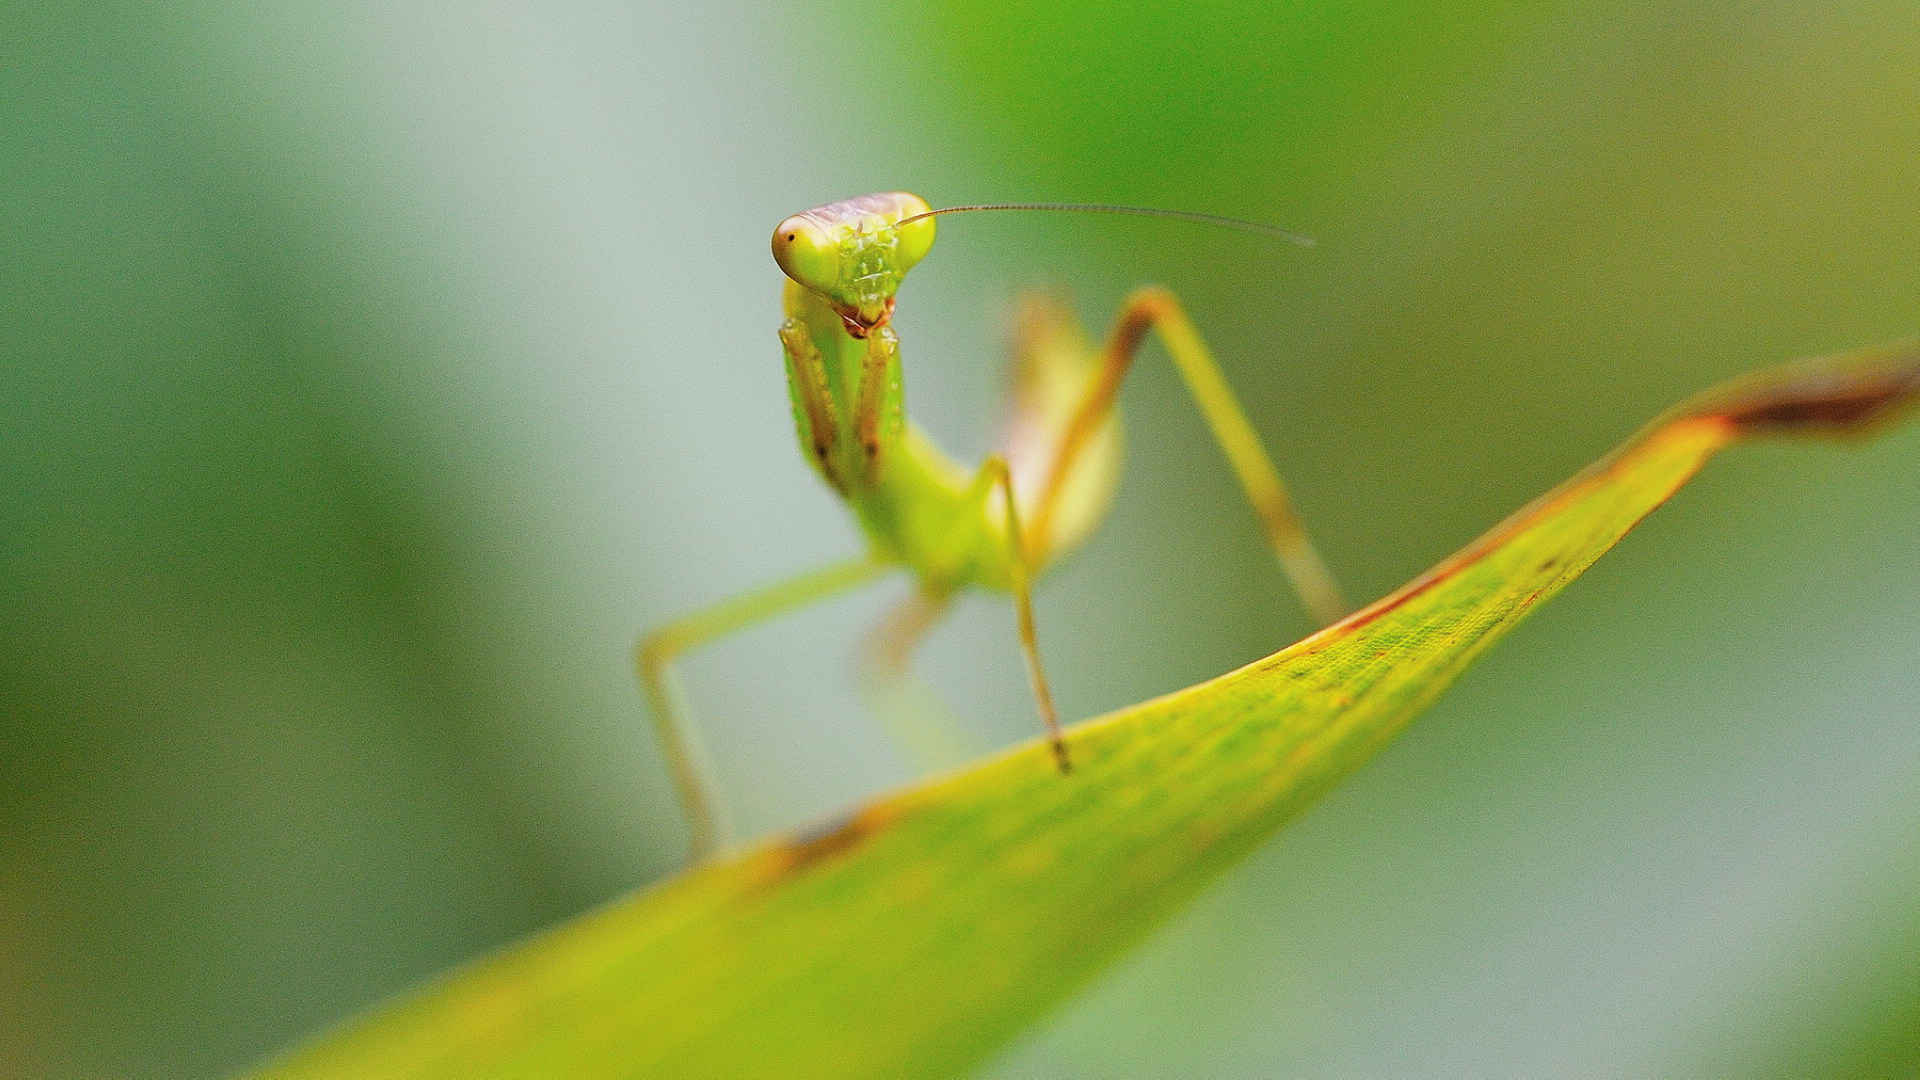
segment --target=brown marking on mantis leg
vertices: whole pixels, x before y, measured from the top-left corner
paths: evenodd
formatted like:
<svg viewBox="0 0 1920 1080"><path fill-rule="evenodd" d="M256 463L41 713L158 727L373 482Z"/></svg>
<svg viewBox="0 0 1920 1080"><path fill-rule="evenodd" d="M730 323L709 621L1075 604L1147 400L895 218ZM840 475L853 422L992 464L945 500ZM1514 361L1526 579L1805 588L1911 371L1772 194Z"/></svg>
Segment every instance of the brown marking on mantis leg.
<svg viewBox="0 0 1920 1080"><path fill-rule="evenodd" d="M809 447L822 474L831 486L842 494L846 493L845 477L840 476L833 459L833 450L837 441L839 420L829 387L823 358L806 333L804 323L790 318L781 328L779 335L784 349L794 370L794 386L806 423Z"/></svg>
<svg viewBox="0 0 1920 1080"><path fill-rule="evenodd" d="M1058 495L1078 456L1101 421L1111 410L1119 389L1147 332L1165 312L1165 298L1157 292L1143 292L1125 307L1113 328L1103 351L1103 362L1098 376L1063 432L1048 473L1043 480L1035 514L1024 542L1039 562L1050 550L1053 517Z"/></svg>
<svg viewBox="0 0 1920 1080"><path fill-rule="evenodd" d="M870 479L878 477L884 443L883 430L889 423L889 390L898 373L898 340L892 329L884 323L875 325L867 336L854 415L855 434L861 445Z"/></svg>

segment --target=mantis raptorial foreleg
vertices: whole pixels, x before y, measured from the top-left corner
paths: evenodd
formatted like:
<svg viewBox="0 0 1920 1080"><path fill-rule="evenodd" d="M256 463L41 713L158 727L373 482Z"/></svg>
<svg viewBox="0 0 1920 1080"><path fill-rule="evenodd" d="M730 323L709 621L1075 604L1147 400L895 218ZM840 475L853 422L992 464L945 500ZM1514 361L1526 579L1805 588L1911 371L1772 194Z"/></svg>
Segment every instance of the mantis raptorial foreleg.
<svg viewBox="0 0 1920 1080"><path fill-rule="evenodd" d="M1288 578L1312 616L1323 625L1336 621L1351 609L1305 532L1277 471L1205 345L1173 294L1162 288L1144 288L1130 295L1103 348L1101 368L1063 432L1040 494L1027 542L1037 562L1044 562L1049 551L1053 518L1066 480L1087 440L1113 408L1117 392L1149 328L1157 331L1240 482Z"/></svg>
<svg viewBox="0 0 1920 1080"><path fill-rule="evenodd" d="M636 665L649 699L659 742L689 822L691 861L701 861L727 839L726 825L712 790L711 768L693 730L691 714L671 664L682 653L752 625L870 581L890 568L887 564L869 557L842 562L744 594L658 627L643 637L636 650Z"/></svg>

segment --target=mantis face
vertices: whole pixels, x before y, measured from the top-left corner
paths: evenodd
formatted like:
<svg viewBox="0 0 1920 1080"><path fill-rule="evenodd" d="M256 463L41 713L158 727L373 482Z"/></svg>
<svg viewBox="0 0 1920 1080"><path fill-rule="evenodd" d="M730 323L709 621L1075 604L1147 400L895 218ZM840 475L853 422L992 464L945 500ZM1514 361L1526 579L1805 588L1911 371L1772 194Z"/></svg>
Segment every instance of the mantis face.
<svg viewBox="0 0 1920 1080"><path fill-rule="evenodd" d="M890 316L896 291L906 272L931 250L936 226L931 216L900 226L902 220L930 212L931 206L918 196L903 191L860 196L788 216L774 231L771 248L776 262L790 279L826 300L840 316L849 334L860 339Z"/></svg>

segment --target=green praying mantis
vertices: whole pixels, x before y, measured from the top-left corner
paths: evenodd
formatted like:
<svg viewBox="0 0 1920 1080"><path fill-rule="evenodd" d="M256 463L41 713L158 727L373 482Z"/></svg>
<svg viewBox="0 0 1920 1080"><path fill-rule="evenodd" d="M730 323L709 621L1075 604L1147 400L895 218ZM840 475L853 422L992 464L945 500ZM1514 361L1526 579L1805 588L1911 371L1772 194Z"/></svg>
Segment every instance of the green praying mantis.
<svg viewBox="0 0 1920 1080"><path fill-rule="evenodd" d="M798 441L811 466L852 512L869 544L866 554L745 594L659 627L641 639L636 658L658 736L689 825L691 861L703 861L725 840L725 829L673 661L691 648L901 569L915 578L916 589L869 640L875 669L902 673L915 646L961 590L979 587L1010 593L1037 710L1061 773L1073 764L1042 665L1031 594L1036 577L1095 529L1110 504L1120 465L1116 393L1149 331L1157 332L1246 494L1285 573L1311 615L1325 625L1350 609L1297 516L1276 468L1201 338L1172 292L1151 286L1132 292L1103 342L1093 346L1070 314L1051 301L1029 300L1016 328L1011 416L1002 450L967 471L905 419L899 340L890 322L901 281L931 250L938 215L968 211L1049 209L1151 214L1295 237L1268 226L1205 214L1086 204L969 205L935 209L917 195L895 191L847 199L793 215L774 229L771 253L786 277L779 333Z"/></svg>

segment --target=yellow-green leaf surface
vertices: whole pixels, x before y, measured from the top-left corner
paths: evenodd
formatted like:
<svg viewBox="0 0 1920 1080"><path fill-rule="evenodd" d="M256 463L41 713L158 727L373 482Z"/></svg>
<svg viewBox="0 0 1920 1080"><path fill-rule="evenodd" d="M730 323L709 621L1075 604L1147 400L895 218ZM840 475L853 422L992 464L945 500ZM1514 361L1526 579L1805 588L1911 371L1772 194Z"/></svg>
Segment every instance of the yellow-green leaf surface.
<svg viewBox="0 0 1920 1080"><path fill-rule="evenodd" d="M468 1077L488 1075L637 1077L943 1075L963 1070L1029 1024L1394 735L1502 633L1580 574L1721 448L1752 435L1855 432L1920 397L1920 344L1803 363L1749 377L1693 400L1402 589L1308 639L1231 674L1076 726L1070 736L1077 770L1063 778L1036 742L874 802L823 828L766 843L636 894L463 969L298 1051L268 1068L276 1075Z"/></svg>

